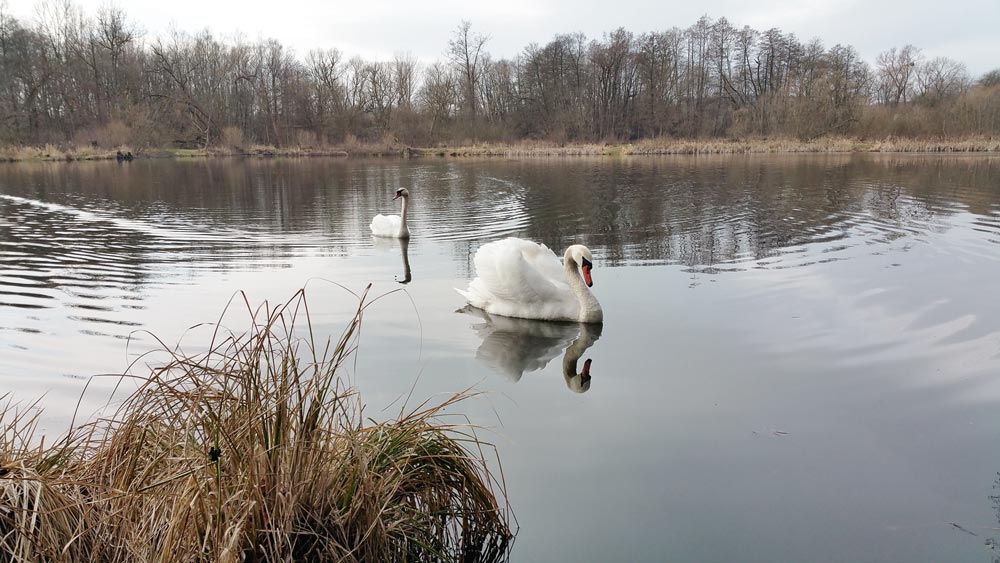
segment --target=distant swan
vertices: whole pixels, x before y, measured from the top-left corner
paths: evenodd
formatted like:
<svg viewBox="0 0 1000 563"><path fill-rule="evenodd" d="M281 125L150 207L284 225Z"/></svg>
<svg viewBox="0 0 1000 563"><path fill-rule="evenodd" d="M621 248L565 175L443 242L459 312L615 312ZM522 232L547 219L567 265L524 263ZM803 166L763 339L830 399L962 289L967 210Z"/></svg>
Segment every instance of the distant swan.
<svg viewBox="0 0 1000 563"><path fill-rule="evenodd" d="M370 228L373 235L379 237L397 238L404 239L409 238L410 234L406 222L409 193L406 188L400 188L395 193L393 200L402 198L401 207L401 215L384 215L380 214L375 216L370 224Z"/></svg>
<svg viewBox="0 0 1000 563"><path fill-rule="evenodd" d="M562 266L554 253L545 245L517 238L509 238L486 244L479 248L473 260L477 275L465 291L456 289L470 304L491 314L523 318L599 323L603 321L603 311L600 304L588 287L592 286L591 270L593 266L591 251L583 245L572 245L565 250Z"/></svg>

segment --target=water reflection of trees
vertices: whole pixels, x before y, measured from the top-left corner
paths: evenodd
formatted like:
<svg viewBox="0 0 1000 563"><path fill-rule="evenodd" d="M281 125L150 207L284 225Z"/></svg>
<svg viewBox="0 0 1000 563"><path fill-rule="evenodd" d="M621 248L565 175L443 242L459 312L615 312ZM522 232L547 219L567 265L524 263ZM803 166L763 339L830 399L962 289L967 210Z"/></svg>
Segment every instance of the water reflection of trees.
<svg viewBox="0 0 1000 563"><path fill-rule="evenodd" d="M588 244L610 263L676 263L702 267L775 256L791 248L817 242L833 247L853 229L863 231L867 240L888 240L941 227L945 217L960 210L984 215L996 213L1000 159L982 158L845 155L783 156L498 160L494 161L317 159L137 161L126 167L101 162L20 164L0 168L0 192L74 206L106 209L112 215L174 230L198 256L211 260L230 251L249 258L285 257L305 245L314 253L344 256L367 241L367 226L373 213L393 211L390 196L397 187L408 187L414 194L414 237L446 241L462 273L470 273L473 249L484 240L515 233L559 249L577 241ZM153 244L156 238L147 238L137 244Z"/></svg>
<svg viewBox="0 0 1000 563"><path fill-rule="evenodd" d="M779 254L782 250L814 242L833 243L852 229L862 229L872 239L889 241L906 233L918 233L939 227L936 220L959 210L990 214L996 207L1000 160L987 158L880 157L842 155L726 158L663 158L592 161L522 162L516 172L524 183L539 187L531 191L527 207L535 214L525 235L559 247L581 240L602 250L609 263L636 262L673 263L707 266L743 259L760 259Z"/></svg>
<svg viewBox="0 0 1000 563"><path fill-rule="evenodd" d="M344 256L371 245L367 223L375 213L395 211L390 195L400 186L412 191L414 240L452 257L459 277L471 277L474 249L484 241L514 234L547 244L558 252L570 243L587 243L606 264L677 263L704 270L747 267L742 262L780 263L786 253L808 250L814 254L795 263L804 263L853 244L885 242L950 227L949 216L969 212L986 240L1000 240L1000 160L990 157L830 155L795 156L600 158L455 161L435 158L408 160L292 159L140 160L125 166L104 162L10 164L0 168L0 193L67 206L68 213L8 199L1 203L0 235L10 251L0 256L0 267L22 278L5 280L0 287L8 306L42 306L58 292L79 296L83 307L109 308L108 295L128 300L157 273L199 267L215 271L286 263L296 255Z"/></svg>

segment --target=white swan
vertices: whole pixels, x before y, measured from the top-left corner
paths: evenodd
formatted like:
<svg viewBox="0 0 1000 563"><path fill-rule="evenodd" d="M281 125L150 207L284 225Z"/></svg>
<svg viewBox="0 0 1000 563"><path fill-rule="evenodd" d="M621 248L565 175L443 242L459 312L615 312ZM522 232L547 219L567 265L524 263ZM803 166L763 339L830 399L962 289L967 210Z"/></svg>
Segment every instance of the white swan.
<svg viewBox="0 0 1000 563"><path fill-rule="evenodd" d="M406 188L400 188L395 193L393 200L402 198L401 207L401 215L385 215L379 214L374 217L370 225L371 232L374 236L379 237L399 238L402 239L409 238L410 234L406 222L409 193Z"/></svg>
<svg viewBox="0 0 1000 563"><path fill-rule="evenodd" d="M603 311L598 301L589 288L593 284L591 276L592 262L591 250L582 245L572 245L566 249L562 266L554 253L544 245L517 238L508 238L486 244L479 248L474 258L475 269L478 275L464 291L456 289L470 304L491 314L532 319L572 321L595 323L603 321Z"/></svg>

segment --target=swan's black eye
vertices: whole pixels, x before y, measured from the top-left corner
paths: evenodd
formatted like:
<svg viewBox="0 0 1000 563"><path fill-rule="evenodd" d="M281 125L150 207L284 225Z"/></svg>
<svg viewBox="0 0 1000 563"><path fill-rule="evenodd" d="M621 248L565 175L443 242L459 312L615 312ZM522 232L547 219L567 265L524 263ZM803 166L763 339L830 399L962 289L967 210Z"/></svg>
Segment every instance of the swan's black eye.
<svg viewBox="0 0 1000 563"><path fill-rule="evenodd" d="M592 262L589 260L585 258L582 258L582 266L584 266L592 268L593 266Z"/></svg>

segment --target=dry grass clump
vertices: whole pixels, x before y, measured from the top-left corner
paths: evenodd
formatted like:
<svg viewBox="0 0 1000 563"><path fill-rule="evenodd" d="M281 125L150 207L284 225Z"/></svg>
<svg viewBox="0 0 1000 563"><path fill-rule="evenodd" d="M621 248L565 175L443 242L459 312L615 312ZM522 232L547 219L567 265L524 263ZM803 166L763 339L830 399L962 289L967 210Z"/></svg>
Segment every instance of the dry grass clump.
<svg viewBox="0 0 1000 563"><path fill-rule="evenodd" d="M35 443L35 417L10 405L0 411L4 432L0 446L0 561L172 561L505 561L512 537L506 508L493 495L500 482L488 471L480 442L468 426L442 423L440 410L463 398L459 394L434 407L424 407L387 422L364 421L358 397L343 385L338 371L356 350L365 300L339 339L320 348L294 336L296 318L306 318L302 329L312 333L303 293L280 308L253 311L252 328L245 334L228 336L199 356L179 356L142 379L114 416L77 426L58 444Z"/></svg>
<svg viewBox="0 0 1000 563"><path fill-rule="evenodd" d="M54 145L50 144L35 146L18 146L14 145L3 147L0 151L0 156L3 160L14 161L39 160L60 160L64 159L64 155L63 151Z"/></svg>
<svg viewBox="0 0 1000 563"><path fill-rule="evenodd" d="M642 141L624 147L624 154L635 155L677 154L686 155L709 154L760 154L783 153L829 153L864 152L868 149L864 144L856 140L839 137L822 137L806 141L788 138L736 139L706 139L702 140L666 139L654 139Z"/></svg>
<svg viewBox="0 0 1000 563"><path fill-rule="evenodd" d="M864 140L856 138L833 136L824 136L807 140L787 138L696 140L672 139L652 139L621 146L622 153L628 155L683 154L728 154L855 153L878 152L919 153L941 152L946 153L981 152L1000 152L1000 140L973 137L932 139L904 138L889 138L878 140Z"/></svg>
<svg viewBox="0 0 1000 563"><path fill-rule="evenodd" d="M1000 152L1000 139L982 138L961 138L936 140L905 138L889 138L872 143L872 152L915 152L919 153L927 152L962 153Z"/></svg>
<svg viewBox="0 0 1000 563"><path fill-rule="evenodd" d="M570 156L597 156L613 154L621 151L620 145L609 145L592 143L566 144L557 144L540 141L531 141L526 140L512 143L484 143L471 145L451 146L442 146L427 148L415 148L409 149L412 154L420 156L457 157L495 157L508 158Z"/></svg>
<svg viewBox="0 0 1000 563"><path fill-rule="evenodd" d="M221 146L231 148L237 150L244 146L245 142L245 136L243 131L241 128L233 126L227 126L222 129L220 142Z"/></svg>
<svg viewBox="0 0 1000 563"><path fill-rule="evenodd" d="M903 152L1000 152L1000 140L968 138L942 139L890 139L870 141L846 137L824 136L807 140L788 138L705 139L661 138L647 139L625 144L603 143L556 144L536 141L521 141L509 144L501 143L486 143L475 145L410 149L412 153L422 156L457 157L492 157L511 158L534 157L686 155L773 154L816 153Z"/></svg>
<svg viewBox="0 0 1000 563"><path fill-rule="evenodd" d="M511 142L445 145L429 147L411 147L388 135L380 142L363 142L349 134L343 142L331 145L319 142L313 132L302 131L297 136L297 144L283 147L246 143L240 128L228 127L223 130L219 143L206 149L144 148L142 154L144 158L268 157L452 157L497 158L680 155L698 155L889 152L910 153L937 153L1000 152L1000 140L984 137L903 138L865 139L835 136L824 136L805 140L787 137L767 138L711 139L656 138L640 140L633 143L565 143L530 140ZM15 146L0 147L0 161L49 160L94 160L115 158L115 150L97 148L90 145L76 145L60 148L50 144L43 147ZM120 145L117 150L139 152L126 145Z"/></svg>
<svg viewBox="0 0 1000 563"><path fill-rule="evenodd" d="M129 145L120 145L110 149L104 148L98 148L91 145L59 145L47 144L43 146L0 146L0 162L37 161L67 161L90 160L114 160L117 150L126 151L134 151Z"/></svg>

